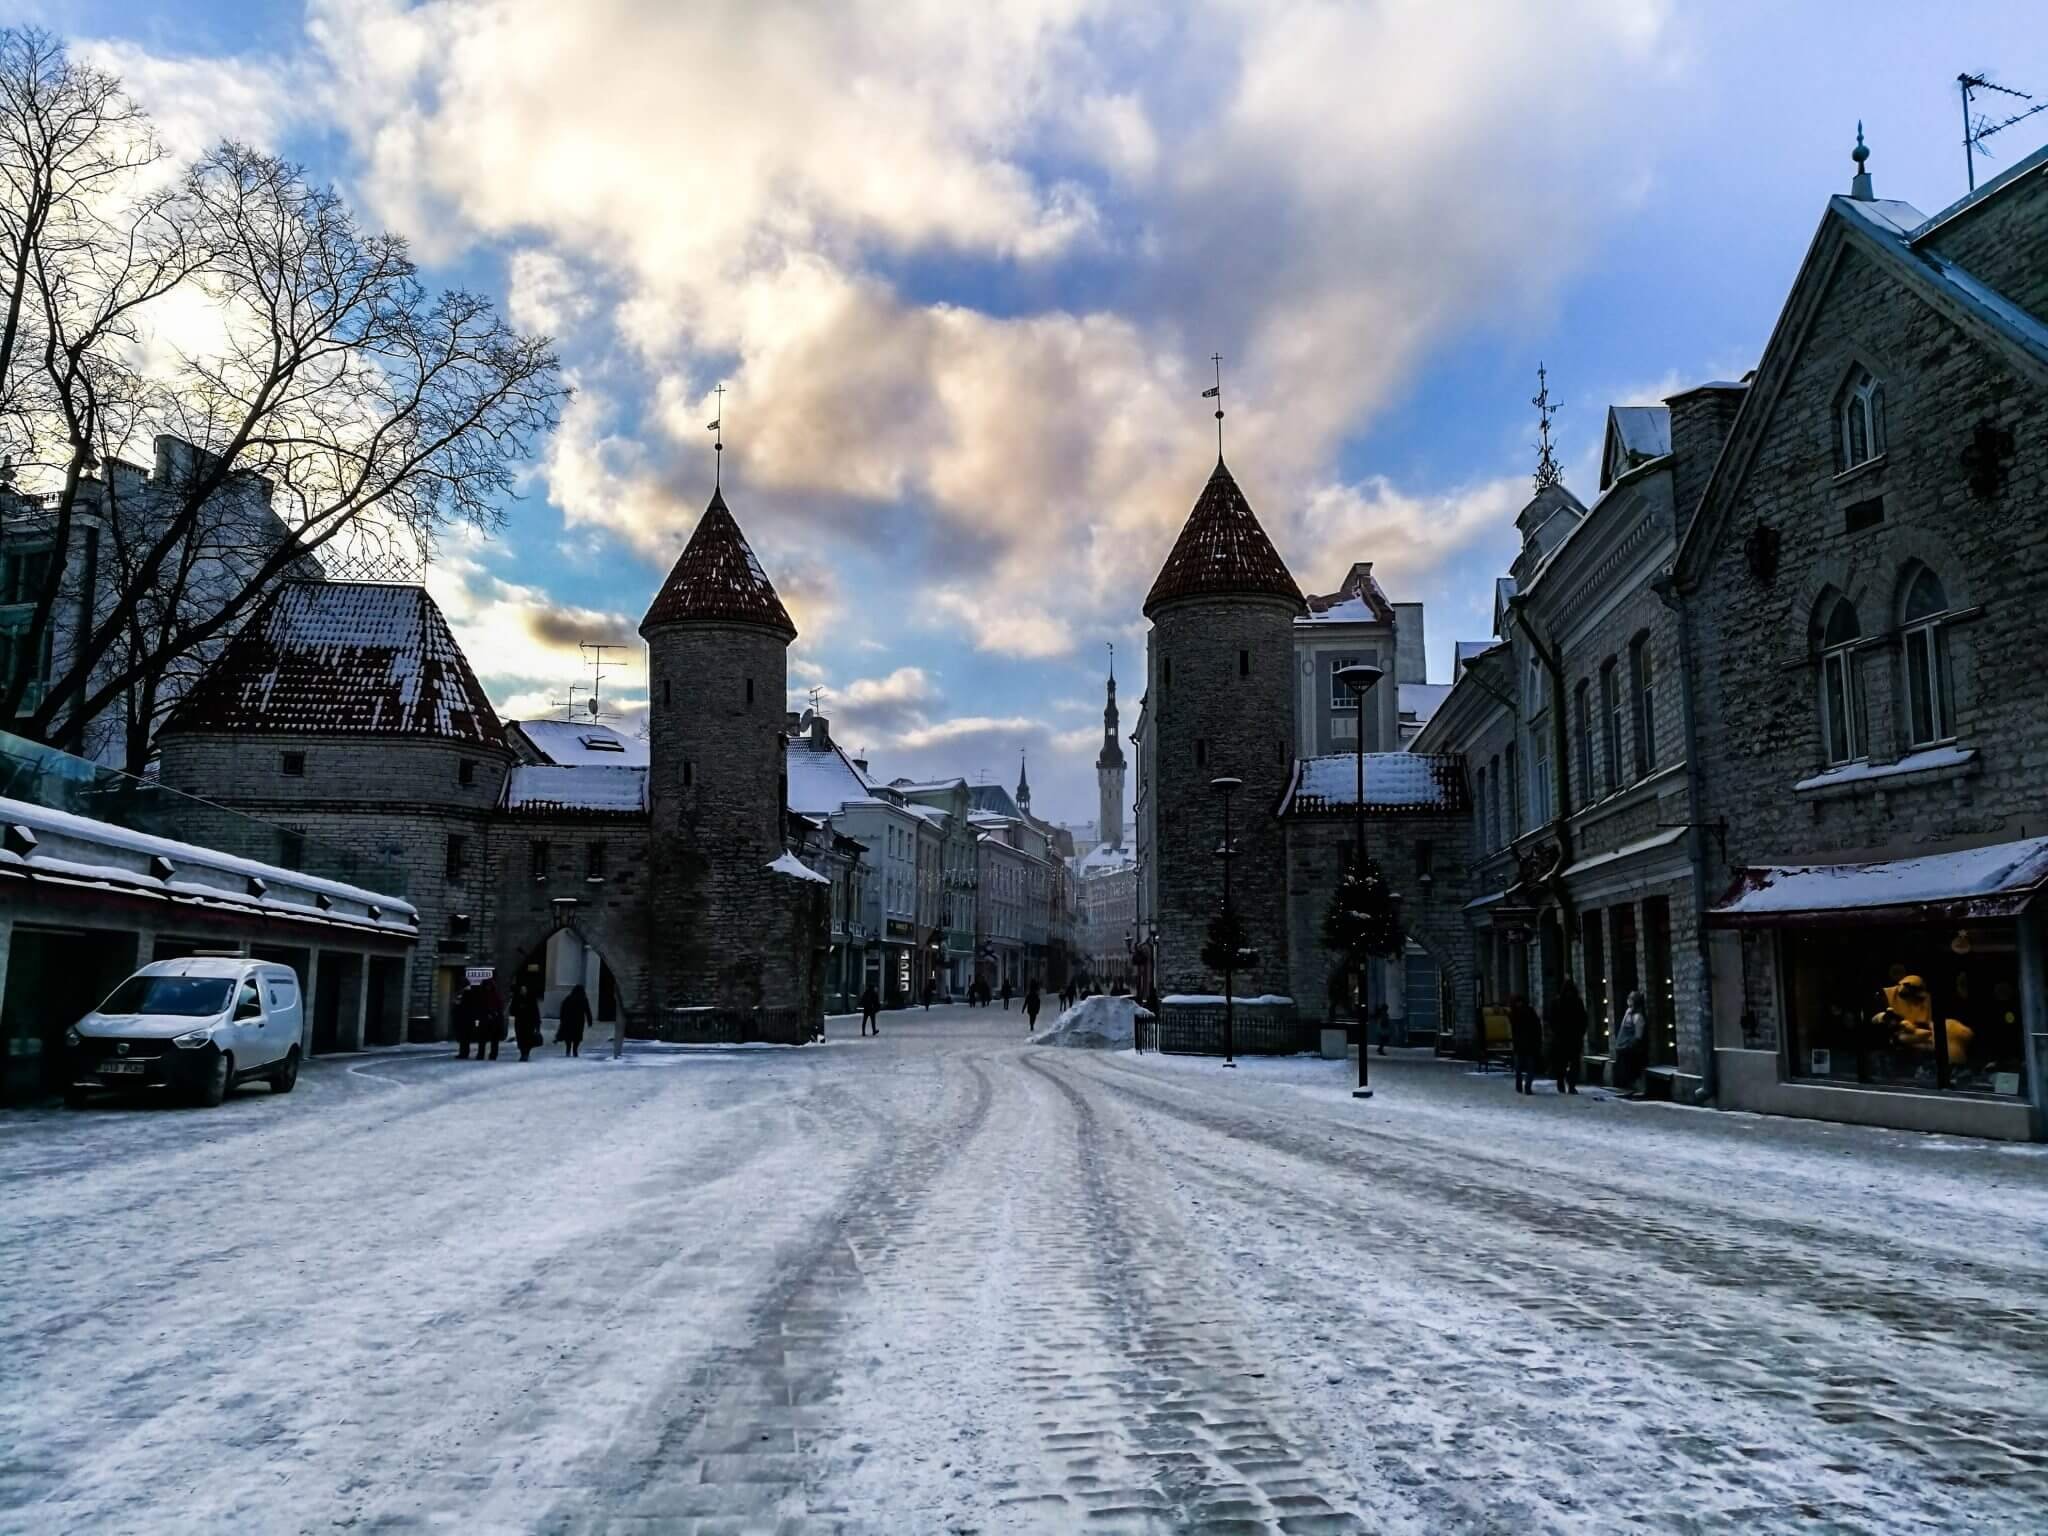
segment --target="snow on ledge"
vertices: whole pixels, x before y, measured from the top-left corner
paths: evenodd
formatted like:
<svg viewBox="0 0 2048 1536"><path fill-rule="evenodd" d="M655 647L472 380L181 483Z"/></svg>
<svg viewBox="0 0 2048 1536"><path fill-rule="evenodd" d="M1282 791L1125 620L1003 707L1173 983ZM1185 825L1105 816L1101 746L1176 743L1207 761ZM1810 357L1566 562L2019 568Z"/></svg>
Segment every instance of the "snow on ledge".
<svg viewBox="0 0 2048 1536"><path fill-rule="evenodd" d="M1974 762L1978 754L1976 749L1946 746L1924 749L1887 764L1849 763L1800 780L1794 786L1794 793L1804 794L1843 785L1880 780L1898 776L1960 768Z"/></svg>
<svg viewBox="0 0 2048 1536"><path fill-rule="evenodd" d="M830 885L829 878L814 871L800 861L792 854L786 851L765 867L772 872L812 883Z"/></svg>
<svg viewBox="0 0 2048 1536"><path fill-rule="evenodd" d="M1714 915L1740 919L1782 914L1859 911L1934 903L1976 903L1992 915L1995 908L2016 907L2048 881L2048 836L1969 849L1881 862L1754 867L1746 870L1727 900L1713 910Z"/></svg>

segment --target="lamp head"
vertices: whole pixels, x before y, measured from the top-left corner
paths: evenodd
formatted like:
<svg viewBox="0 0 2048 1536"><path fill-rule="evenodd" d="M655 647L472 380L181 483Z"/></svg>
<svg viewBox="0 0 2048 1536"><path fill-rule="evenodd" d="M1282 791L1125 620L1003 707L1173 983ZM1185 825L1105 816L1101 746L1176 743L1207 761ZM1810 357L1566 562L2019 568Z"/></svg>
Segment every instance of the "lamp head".
<svg viewBox="0 0 2048 1536"><path fill-rule="evenodd" d="M1242 779L1232 776L1220 776L1210 780L1210 788L1226 797L1242 787Z"/></svg>
<svg viewBox="0 0 2048 1536"><path fill-rule="evenodd" d="M1384 670L1379 666L1368 663L1357 663L1337 669L1334 674L1335 680L1344 684L1358 694L1363 695L1374 687L1384 676Z"/></svg>

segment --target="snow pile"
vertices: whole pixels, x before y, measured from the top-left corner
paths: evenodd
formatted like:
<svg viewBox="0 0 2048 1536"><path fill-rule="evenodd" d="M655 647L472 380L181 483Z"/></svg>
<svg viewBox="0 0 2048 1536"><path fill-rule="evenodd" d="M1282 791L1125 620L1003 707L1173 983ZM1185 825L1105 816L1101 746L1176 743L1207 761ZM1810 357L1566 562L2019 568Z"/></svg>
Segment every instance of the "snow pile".
<svg viewBox="0 0 2048 1536"><path fill-rule="evenodd" d="M1139 1007L1134 998L1098 995L1083 1000L1060 1015L1051 1027L1032 1036L1031 1043L1082 1049L1131 1049L1135 1043L1135 1022L1140 1015L1149 1020L1153 1016Z"/></svg>
<svg viewBox="0 0 2048 1536"><path fill-rule="evenodd" d="M772 872L802 881L830 885L830 879L806 866L792 854L786 851L765 867Z"/></svg>

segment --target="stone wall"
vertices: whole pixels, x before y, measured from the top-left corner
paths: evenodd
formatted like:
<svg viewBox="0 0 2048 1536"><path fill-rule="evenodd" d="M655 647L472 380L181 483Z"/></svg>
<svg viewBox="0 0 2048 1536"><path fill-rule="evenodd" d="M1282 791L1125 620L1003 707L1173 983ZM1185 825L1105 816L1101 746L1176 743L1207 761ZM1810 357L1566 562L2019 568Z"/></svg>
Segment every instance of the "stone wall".
<svg viewBox="0 0 2048 1536"><path fill-rule="evenodd" d="M501 818L491 830L488 877L493 896L491 930L475 948L476 963L496 966L507 1002L521 963L543 948L558 926L572 926L585 943L599 952L615 978L620 1004L631 1027L645 1023L651 1012L649 963L651 874L648 859L649 829L643 816L563 813L541 815L512 813ZM534 844L547 844L546 878L536 872ZM593 848L602 846L602 857L593 865Z"/></svg>
<svg viewBox="0 0 2048 1536"><path fill-rule="evenodd" d="M1709 840L1709 898L1718 897L1740 865L1895 857L2008 839L2048 828L2048 709L2042 709L2037 635L2048 604L2048 454L2041 373L1932 310L1888 269L1851 245L1833 275L1714 547L1701 553L1699 589L1687 603L1696 649L1698 723L1707 821L1727 820L1726 856ZM1932 568L1947 592L1956 746L1976 754L1966 763L1930 772L1799 788L1824 767L1815 625L1823 594L1838 590L1854 603L1867 644L1861 652L1870 765L1893 764L1907 752L1897 620L1903 577L1916 560ZM1837 474L1833 405L1850 368L1861 363L1885 380L1888 450L1878 462ZM2015 443L1993 495L1973 491L1966 463L1980 423L2005 429ZM1766 576L1751 570L1744 543L1760 524L1778 538L1777 568ZM1754 1044L1777 1047L1775 998L1758 996ZM1882 521L1852 532L1848 509L1882 500Z"/></svg>
<svg viewBox="0 0 2048 1536"><path fill-rule="evenodd" d="M2048 316L2048 260L2042 259L2043 230L2048 227L2048 165L2040 165L2021 178L2023 184L2002 189L1990 203L1964 213L1931 235L1924 244L2037 317Z"/></svg>
<svg viewBox="0 0 2048 1536"><path fill-rule="evenodd" d="M1291 995L1287 934L1287 871L1283 829L1274 813L1292 772L1295 719L1292 604L1267 598L1188 599L1160 606L1149 638L1153 695L1147 707L1155 772L1157 889L1161 994L1220 991L1221 979L1199 960L1211 920L1222 906L1222 800L1210 782L1221 775L1244 781L1232 799L1233 836L1238 852L1231 869L1232 900L1259 963L1234 981L1241 993Z"/></svg>

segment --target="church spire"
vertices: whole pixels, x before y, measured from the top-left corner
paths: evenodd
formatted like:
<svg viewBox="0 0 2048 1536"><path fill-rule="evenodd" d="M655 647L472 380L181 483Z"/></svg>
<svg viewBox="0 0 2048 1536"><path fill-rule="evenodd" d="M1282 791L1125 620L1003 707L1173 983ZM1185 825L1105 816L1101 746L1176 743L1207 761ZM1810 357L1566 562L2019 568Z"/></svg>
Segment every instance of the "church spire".
<svg viewBox="0 0 2048 1536"><path fill-rule="evenodd" d="M1015 795L1016 801L1021 811L1028 815L1031 808L1031 793L1028 780L1026 753L1020 749L1020 773Z"/></svg>

